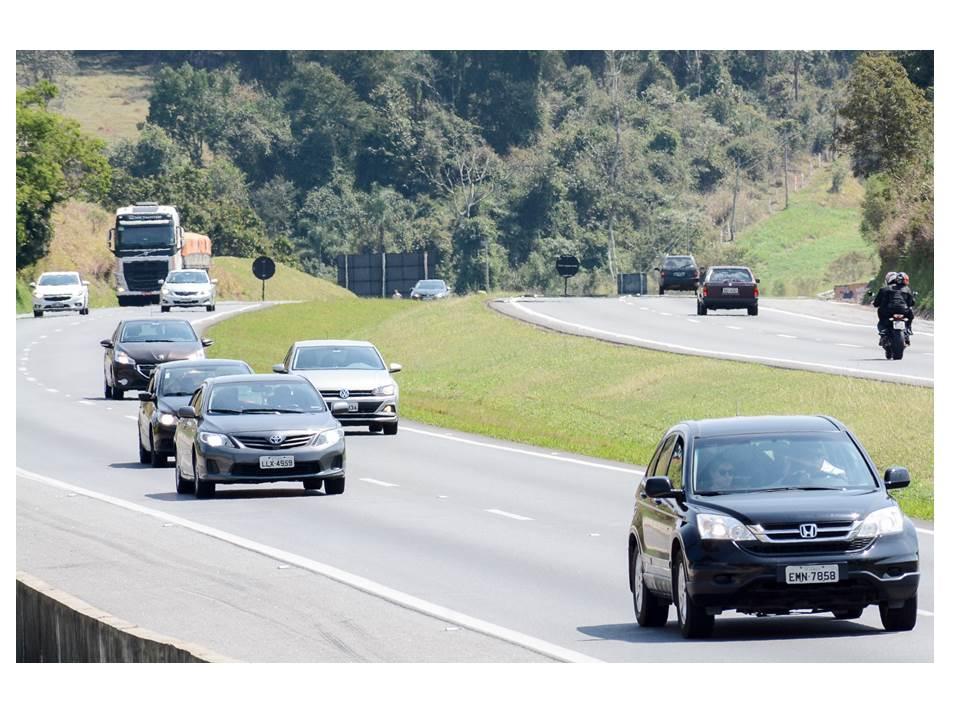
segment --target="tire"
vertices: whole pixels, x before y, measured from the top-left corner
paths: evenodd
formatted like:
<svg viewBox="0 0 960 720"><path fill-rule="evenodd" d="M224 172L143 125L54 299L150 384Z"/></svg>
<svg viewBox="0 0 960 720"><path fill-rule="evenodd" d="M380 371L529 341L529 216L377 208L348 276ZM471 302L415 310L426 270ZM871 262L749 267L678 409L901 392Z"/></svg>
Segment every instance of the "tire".
<svg viewBox="0 0 960 720"><path fill-rule="evenodd" d="M214 312L216 308L215 303L214 305L210 305L206 306L207 313L208 312Z"/></svg>
<svg viewBox="0 0 960 720"><path fill-rule="evenodd" d="M151 459L151 453L143 447L140 437L140 430L138 424L138 439L139 461L142 464L146 464L150 463Z"/></svg>
<svg viewBox="0 0 960 720"><path fill-rule="evenodd" d="M161 305L160 308L161 313L165 313L170 311L170 306L165 306Z"/></svg>
<svg viewBox="0 0 960 720"><path fill-rule="evenodd" d="M104 382L104 398L108 400L112 398L112 391L111 387L105 377Z"/></svg>
<svg viewBox="0 0 960 720"><path fill-rule="evenodd" d="M663 287L659 287L659 295L664 295L664 289Z"/></svg>
<svg viewBox="0 0 960 720"><path fill-rule="evenodd" d="M345 489L345 475L339 475L341 476L327 477L323 481L324 490L327 495L335 495L342 494Z"/></svg>
<svg viewBox="0 0 960 720"><path fill-rule="evenodd" d="M156 452L155 448L156 446L155 442L151 437L150 459L150 463L153 468L158 468L165 467L167 463L165 454Z"/></svg>
<svg viewBox="0 0 960 720"><path fill-rule="evenodd" d="M323 486L323 480L305 480L303 483L305 490L315 490L319 491Z"/></svg>
<svg viewBox="0 0 960 720"><path fill-rule="evenodd" d="M880 605L880 617L885 630L893 632L900 631L908 631L913 629L916 623L917 609L917 597L915 596L906 601L902 608L892 609L884 605Z"/></svg>
<svg viewBox="0 0 960 720"><path fill-rule="evenodd" d="M758 314L758 306L748 307L748 315L751 316L757 316Z"/></svg>
<svg viewBox="0 0 960 720"><path fill-rule="evenodd" d="M893 354L891 349L889 345L888 345L884 347L885 356L887 360L892 359Z"/></svg>
<svg viewBox="0 0 960 720"><path fill-rule="evenodd" d="M633 602L636 621L640 627L663 627L667 622L670 604L665 602L653 594L643 583L643 577L642 564L639 560L639 548L634 547L631 554L631 572L633 580Z"/></svg>
<svg viewBox="0 0 960 720"><path fill-rule="evenodd" d="M896 330L892 332L889 345L893 360L901 360L903 356L905 346L903 330Z"/></svg>
<svg viewBox="0 0 960 720"><path fill-rule="evenodd" d="M176 461L175 464L175 485L177 494L183 495L188 494L193 494L195 491L195 485L193 481L189 481L183 478L180 472L179 465Z"/></svg>
<svg viewBox="0 0 960 720"><path fill-rule="evenodd" d="M377 423L374 423L369 425L369 430L371 433L375 433L380 431L384 427Z"/></svg>
<svg viewBox="0 0 960 720"><path fill-rule="evenodd" d="M673 572L674 596L676 603L679 627L684 637L689 639L709 637L712 633L714 625L715 616L710 615L690 597L687 587L687 570L681 554L674 559Z"/></svg>
<svg viewBox="0 0 960 720"><path fill-rule="evenodd" d="M132 298L124 296L122 297L118 297L118 303L119 307L127 307L132 306L131 299Z"/></svg>
<svg viewBox="0 0 960 720"><path fill-rule="evenodd" d="M33 313L35 318L38 318L43 317L43 311L41 310L34 310Z"/></svg>
<svg viewBox="0 0 960 720"><path fill-rule="evenodd" d="M853 608L842 610L837 610L833 611L833 614L836 619L843 620L851 620L860 618L863 612L864 608Z"/></svg>
<svg viewBox="0 0 960 720"><path fill-rule="evenodd" d="M398 431L398 421L393 423L385 424L382 426L383 428L384 435L396 435Z"/></svg>
<svg viewBox="0 0 960 720"><path fill-rule="evenodd" d="M706 309L704 305L698 299L697 306L697 315L702 316L706 315Z"/></svg>
<svg viewBox="0 0 960 720"><path fill-rule="evenodd" d="M196 471L196 458L194 454L193 462L194 486L195 496L199 499L205 499L212 498L215 494L215 483L213 482L200 480Z"/></svg>
<svg viewBox="0 0 960 720"><path fill-rule="evenodd" d="M124 400L124 392L121 388L115 387L111 387L110 390L111 395L111 399L116 400Z"/></svg>

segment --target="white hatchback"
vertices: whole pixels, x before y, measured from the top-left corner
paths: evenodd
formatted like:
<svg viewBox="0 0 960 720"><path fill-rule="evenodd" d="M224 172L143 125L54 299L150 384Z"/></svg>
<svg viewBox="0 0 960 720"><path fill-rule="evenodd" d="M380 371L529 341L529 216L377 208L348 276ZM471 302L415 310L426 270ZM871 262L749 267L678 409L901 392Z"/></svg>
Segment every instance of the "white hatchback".
<svg viewBox="0 0 960 720"><path fill-rule="evenodd" d="M82 316L89 313L89 303L88 282L82 281L78 272L46 272L41 274L37 282L29 283L34 292L32 297L34 317L42 317L45 311L78 311Z"/></svg>
<svg viewBox="0 0 960 720"><path fill-rule="evenodd" d="M215 286L218 280L211 280L204 269L192 269L190 270L177 270L169 272L167 277L162 283L160 298L160 306L161 312L168 312L171 307L191 307L204 306L209 313L215 310Z"/></svg>

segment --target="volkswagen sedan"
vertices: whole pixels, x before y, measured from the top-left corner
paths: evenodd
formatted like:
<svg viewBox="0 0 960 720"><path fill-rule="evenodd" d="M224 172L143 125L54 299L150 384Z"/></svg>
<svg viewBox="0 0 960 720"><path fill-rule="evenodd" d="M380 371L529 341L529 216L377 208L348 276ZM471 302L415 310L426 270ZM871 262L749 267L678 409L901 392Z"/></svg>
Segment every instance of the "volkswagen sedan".
<svg viewBox="0 0 960 720"><path fill-rule="evenodd" d="M710 267L706 271L702 282L697 289L697 315L706 315L708 310L735 309L746 309L749 315L754 316L758 315L759 281L748 267Z"/></svg>

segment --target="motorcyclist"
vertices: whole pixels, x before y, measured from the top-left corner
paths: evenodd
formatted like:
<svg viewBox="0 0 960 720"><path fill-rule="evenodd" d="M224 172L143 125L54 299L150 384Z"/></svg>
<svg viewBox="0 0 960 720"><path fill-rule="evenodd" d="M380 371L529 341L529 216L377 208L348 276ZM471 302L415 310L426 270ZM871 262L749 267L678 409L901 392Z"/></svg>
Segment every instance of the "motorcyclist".
<svg viewBox="0 0 960 720"><path fill-rule="evenodd" d="M902 314L906 319L906 331L904 335L905 343L909 346L914 314L912 308L915 303L915 299L912 291L909 286L909 277L906 273L891 271L884 276L885 286L878 291L873 301L873 305L877 307L878 319L878 331L881 335L880 344L883 344L883 336L891 330L891 314Z"/></svg>

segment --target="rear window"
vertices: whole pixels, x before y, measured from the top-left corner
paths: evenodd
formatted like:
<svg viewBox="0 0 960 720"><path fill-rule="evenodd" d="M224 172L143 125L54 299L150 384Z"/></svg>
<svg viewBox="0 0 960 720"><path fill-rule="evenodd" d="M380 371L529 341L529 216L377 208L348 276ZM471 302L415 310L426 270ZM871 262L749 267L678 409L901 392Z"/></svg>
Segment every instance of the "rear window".
<svg viewBox="0 0 960 720"><path fill-rule="evenodd" d="M675 256L671 257L667 257L664 262L664 268L669 269L674 269L694 267L695 263L693 258L688 256Z"/></svg>
<svg viewBox="0 0 960 720"><path fill-rule="evenodd" d="M718 268L713 270L709 278L709 282L753 282L753 278L749 270L745 268Z"/></svg>

